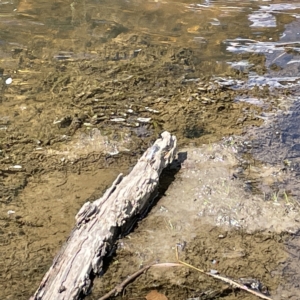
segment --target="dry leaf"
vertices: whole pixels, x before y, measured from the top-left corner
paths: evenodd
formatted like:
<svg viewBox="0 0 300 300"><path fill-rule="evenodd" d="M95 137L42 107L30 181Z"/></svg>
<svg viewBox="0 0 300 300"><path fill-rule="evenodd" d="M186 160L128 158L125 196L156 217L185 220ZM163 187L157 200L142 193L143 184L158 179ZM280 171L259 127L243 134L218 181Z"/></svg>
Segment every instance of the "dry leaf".
<svg viewBox="0 0 300 300"><path fill-rule="evenodd" d="M168 298L164 295L158 292L156 291L158 290L152 290L146 297L147 300L168 300Z"/></svg>

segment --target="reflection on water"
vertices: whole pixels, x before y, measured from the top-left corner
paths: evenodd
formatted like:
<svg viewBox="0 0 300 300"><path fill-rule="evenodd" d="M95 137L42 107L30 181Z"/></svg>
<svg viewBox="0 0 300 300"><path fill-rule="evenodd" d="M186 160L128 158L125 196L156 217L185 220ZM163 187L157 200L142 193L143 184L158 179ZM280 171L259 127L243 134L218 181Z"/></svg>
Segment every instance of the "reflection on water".
<svg viewBox="0 0 300 300"><path fill-rule="evenodd" d="M148 34L153 42L166 43L174 43L192 47L199 50L199 56L207 58L211 56L215 59L223 59L224 51L223 41L227 38L242 35L251 36L248 26L247 14L253 5L253 1L245 1L241 4L236 1L203 1L199 3L167 1L85 1L81 0L68 3L64 1L57 1L53 3L46 3L42 1L35 1L3 2L1 6L2 10L0 27L1 31L0 38L3 44L2 51L7 54L11 54L11 50L16 47L30 47L36 51L41 51L40 56L51 58L59 51L71 51L75 53L89 53L97 50L100 45L129 31L141 34ZM275 38L277 33L269 33Z"/></svg>
<svg viewBox="0 0 300 300"><path fill-rule="evenodd" d="M18 53L22 51L30 51L34 59L57 59L63 61L96 59L103 50L105 44L112 40L123 43L129 48L128 40L124 37L135 34L146 36L146 43L182 46L192 48L195 52L193 64L201 66L203 73L212 74L226 71L225 66L221 67L223 62L234 60L236 53L242 53L246 52L267 54L267 66L274 64L281 68L285 68L287 64L296 64L298 29L299 3L285 3L281 1L269 4L264 1L202 1L196 3L189 1L122 1L118 0L110 1L87 1L81 0L72 2L58 1L49 4L43 1L11 1L1 1L0 38L1 47L0 51L1 65L4 70L4 76L19 69L20 65ZM116 59L129 58L116 50Z"/></svg>

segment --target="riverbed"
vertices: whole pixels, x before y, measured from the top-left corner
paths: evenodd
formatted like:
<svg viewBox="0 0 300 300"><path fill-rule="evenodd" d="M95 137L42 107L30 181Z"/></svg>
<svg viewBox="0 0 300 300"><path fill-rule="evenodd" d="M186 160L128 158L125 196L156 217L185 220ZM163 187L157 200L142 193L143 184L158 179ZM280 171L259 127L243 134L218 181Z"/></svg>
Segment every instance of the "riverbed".
<svg viewBox="0 0 300 300"><path fill-rule="evenodd" d="M175 261L175 247L180 246L180 258L206 271L215 270L222 275L235 280L246 278L260 284L258 291L274 299L298 299L297 285L300 277L298 257L299 241L299 124L300 1L139 1L102 0L54 1L0 1L0 265L1 299L27 299L33 294L58 251L66 240L75 222L74 217L84 202L100 198L119 173L128 173L141 155L156 139L162 131L168 130L178 138L178 162L163 174L159 198L148 214L129 235L121 239L103 277L95 279L93 291L86 299L97 299L142 266L153 261L168 262ZM144 299L154 289L171 299L252 299L256 297L188 269L168 268L150 270L127 288L121 299Z"/></svg>

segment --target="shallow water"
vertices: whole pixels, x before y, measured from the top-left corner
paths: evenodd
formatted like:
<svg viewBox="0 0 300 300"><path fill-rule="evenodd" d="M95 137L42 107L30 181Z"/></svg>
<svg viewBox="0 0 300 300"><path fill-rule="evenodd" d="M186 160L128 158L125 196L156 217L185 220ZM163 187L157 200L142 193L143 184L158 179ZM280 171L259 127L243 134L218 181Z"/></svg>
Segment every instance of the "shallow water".
<svg viewBox="0 0 300 300"><path fill-rule="evenodd" d="M263 208L274 204L280 217L280 207L287 209L284 219L297 212L299 163L298 126L300 9L300 1L119 1L54 1L0 1L0 214L0 266L2 270L0 299L27 299L34 291L58 250L72 229L76 212L87 198L93 200L100 196L120 171L128 172L139 156L163 130L168 130L177 136L180 146L210 144L212 150L224 136L238 136L234 140L240 152L234 154L240 160L222 170L237 177L232 208L242 199L257 199L247 208L255 215L254 203L262 203ZM275 296L293 297L297 276L294 255L285 259L285 269L294 274L290 284L279 285L278 280L287 275L280 267L285 251L280 244L280 231L296 233L295 224L286 224L288 228L281 228L274 218L274 232L271 256L272 272L264 276L261 267L256 275L265 279ZM210 234L201 235L201 230L207 226L213 230L226 230L215 228L219 210L224 212L217 225L228 225L229 214L241 216L240 210L232 211L224 208L215 200L211 219L203 220L199 228L186 237L194 251ZM216 196L220 192L220 182L229 186L229 178L212 180L221 169L209 174L208 182L204 188L193 187L193 192L204 194L211 188ZM163 221L157 228L162 236L175 228ZM254 225L265 231L272 222L262 219ZM296 234L293 242L285 241L288 249L298 248ZM261 236L249 235L249 243L264 240ZM155 225L155 208L153 221L141 228L142 232ZM228 243L240 243L238 231ZM246 273L248 260L243 257L242 272ZM151 277L143 289L154 287ZM182 294L187 298L192 296L187 287ZM197 219L205 210L199 206L196 215ZM219 242L211 242L209 250L216 248ZM190 212L185 212L182 218L193 218ZM230 299L232 292L225 292L222 297ZM186 193L182 200L188 201L192 193ZM253 246L252 251L259 254L260 248ZM268 275L278 272L273 281ZM174 182L179 186L182 174ZM228 199L234 194L226 193ZM263 264L263 255L258 261Z"/></svg>

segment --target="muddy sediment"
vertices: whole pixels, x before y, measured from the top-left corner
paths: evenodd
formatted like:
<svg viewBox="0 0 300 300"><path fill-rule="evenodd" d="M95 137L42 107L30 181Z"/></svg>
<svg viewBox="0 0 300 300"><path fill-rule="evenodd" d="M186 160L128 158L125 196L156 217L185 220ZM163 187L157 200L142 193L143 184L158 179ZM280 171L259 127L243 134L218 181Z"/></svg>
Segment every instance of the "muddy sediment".
<svg viewBox="0 0 300 300"><path fill-rule="evenodd" d="M270 296L271 299L297 299L297 263L298 255L294 253L298 246L298 224L299 208L297 203L288 203L282 199L275 200L266 200L262 196L249 193L243 181L234 176L238 164L236 160L237 144L230 138L220 144L184 149L180 156L185 158L175 179L163 196L149 214L145 220L141 221L133 233L119 241L116 256L111 258L110 267L101 279L96 279L94 283L94 293L88 297L95 300L141 267L153 262L176 262L175 250L178 246L180 259L207 272L213 271L238 282L256 282L260 286L255 290ZM218 282L196 271L179 267L181 268L159 268L149 271L126 289L121 299L143 299L152 290L159 290L170 299L187 299L191 298L210 299L220 298L229 299L257 299L243 291L235 290L222 282ZM115 274L119 274L116 279Z"/></svg>
<svg viewBox="0 0 300 300"><path fill-rule="evenodd" d="M288 237L258 233L250 235L234 231L224 231L217 227L207 225L197 229L198 235L191 242L186 244L183 251L179 253L181 260L207 272L216 272L225 277L250 286L255 283L260 285L259 290L266 295L272 294L272 299L282 299L280 294L274 298L274 293L283 280L285 263L288 255L284 248L283 241ZM257 299L257 297L234 288L229 285L186 267L162 267L151 269L129 285L118 299L145 299L151 290L156 290L166 295L168 299L188 299L192 298L201 299ZM122 241L122 249L117 251L117 256L112 260L109 270L99 281L96 280L93 292L87 299L97 299L118 284L127 277L139 269L144 259L144 253L150 250L145 248L139 252L133 252L128 244L132 245L132 241ZM176 262L174 245L173 249L170 249L168 262ZM157 262L166 262L156 253L151 253ZM160 240L161 245L165 242ZM135 239L136 244L140 242ZM139 230L137 234L142 234Z"/></svg>
<svg viewBox="0 0 300 300"><path fill-rule="evenodd" d="M106 175L108 171L112 174L111 179L121 171L128 172L140 155L164 129L175 133L181 145L192 141L196 144L211 143L226 135L241 133L245 125L259 125L262 121L257 116L262 108L246 103L234 101L235 96L242 93L218 85L204 78L197 79L201 71L193 63L194 52L188 49L176 48L167 49L163 46L153 47L138 41L132 50L142 47L141 51L132 57L125 59L113 59L117 48L123 45L113 42L114 50L106 51L106 55L91 61L54 61L47 63L31 58L31 51L21 51L18 55L20 61L19 68L14 77L14 82L26 82L21 95L18 95L19 88L17 84L4 87L4 93L2 97L1 163L2 203L1 221L3 226L3 260L5 296L8 300L16 297L26 297L33 293L42 275L70 231L75 213L89 196L96 193L95 189L99 189L98 198L108 184ZM15 288L20 279L20 274L26 278L22 290ZM31 64L31 72L26 71L27 64ZM125 35L124 39L130 42L130 37ZM36 80L35 68L40 79ZM16 265L15 256L20 260ZM44 67L47 72L40 72Z"/></svg>
<svg viewBox="0 0 300 300"><path fill-rule="evenodd" d="M298 279L296 264L298 242L296 225L298 210L295 200L286 201L284 191L291 197L291 189L283 186L276 200L272 198L273 190L264 198L259 193L253 198L243 180L248 176L243 159L237 161L233 159L236 152L228 152L226 147L235 146L236 141L230 140L217 144L224 136L238 135L263 124L262 111L270 111L278 105L268 88L234 90L216 83L212 75L245 80L249 71L234 70L224 62L216 63L217 54L211 54L209 36L214 30L212 26L190 24L186 13L184 22L178 21L185 7L174 5L175 27L171 29L165 20L164 25L171 34L136 31L129 23L154 27L156 20L164 17L155 3L148 3L148 10L139 21L130 20L122 26L122 18L103 22L100 15L87 15L82 1L69 17L70 8L58 3L49 6L57 15L45 19L50 23L55 20L46 37L41 34L39 24L35 24L32 37L26 33L27 44L11 44L5 46L11 55L4 60L0 74L1 104L0 127L0 237L1 299L27 299L32 295L55 255L66 239L74 223L74 216L85 201L98 199L120 172L127 173L142 154L164 129L176 134L181 150L189 144L180 172L175 176L173 185L129 237L120 240L117 251L103 277L95 282L93 293L87 298L95 299L143 265L154 260L175 261L174 248L177 243L182 244L181 259L206 270L215 269L221 274L237 280L246 277L260 282L276 297L297 299L295 284ZM255 299L241 291L233 291L230 287L185 268L149 271L126 289L123 299L144 299L149 291L157 289L172 299L198 298L203 299L226 298ZM33 4L20 1L18 14L29 24L38 21L29 17L37 11ZM243 54L254 65L251 70L263 75L266 70L264 57L256 54ZM227 35L227 27L222 27L221 35L213 43L219 56L224 50L221 42ZM236 99L264 96L264 105L258 105ZM68 26L61 31L56 26L63 14L67 15ZM187 31L187 37L180 39L178 32ZM286 162L299 163L289 155ZM199 16L207 18L207 12L199 12ZM86 31L93 37L85 41ZM13 81L7 85L5 80L11 77ZM262 153L253 151L255 159ZM229 22L229 27L236 27L236 23ZM214 11L216 18L222 9ZM199 43L191 42L195 35ZM197 37L204 30L204 38ZM203 144L209 144L206 148L198 148ZM285 171L278 168L278 176ZM71 36L72 42L64 43ZM262 207L265 215L258 212ZM262 138L259 143L268 141Z"/></svg>
<svg viewBox="0 0 300 300"><path fill-rule="evenodd" d="M299 196L299 159L298 155L299 147L299 135L298 131L299 115L299 102L294 102L278 113L269 115L266 119L265 124L258 130L253 128L244 136L245 140L240 149L240 153L244 156L245 161L248 161L247 171L241 173L248 173L247 177L249 182L249 187L255 192L264 194L266 199L277 198L292 202L298 202ZM261 181L260 178L266 178Z"/></svg>
<svg viewBox="0 0 300 300"><path fill-rule="evenodd" d="M36 76L33 69L40 70L44 64L48 72L41 72L39 81L35 81L34 85L25 85L21 95L17 95L19 87L13 84L5 87L2 99L2 125L1 135L2 141L1 150L2 214L1 218L3 246L3 276L4 294L7 299L26 298L33 293L41 277L69 233L74 216L87 197L94 194L98 196L120 171L128 172L139 156L151 143L163 129L175 132L181 146L191 141L196 144L212 143L223 136L241 133L246 125L259 125L263 121L257 117L262 108L245 102L234 102L235 97L244 92L230 90L204 78L197 79L201 72L193 63L194 52L188 49L173 48L169 49L162 46L152 47L146 44L139 53L128 59L114 59L115 48L122 46L114 43L114 52L106 51L106 56L94 61L56 61L45 63L31 59L30 51L22 51L19 55L20 63L19 68L14 78L15 82L31 82ZM26 66L31 63L31 72L26 72ZM142 43L137 43L131 50L141 47ZM21 290L19 283L22 277L22 285ZM112 176L107 177L108 169Z"/></svg>

